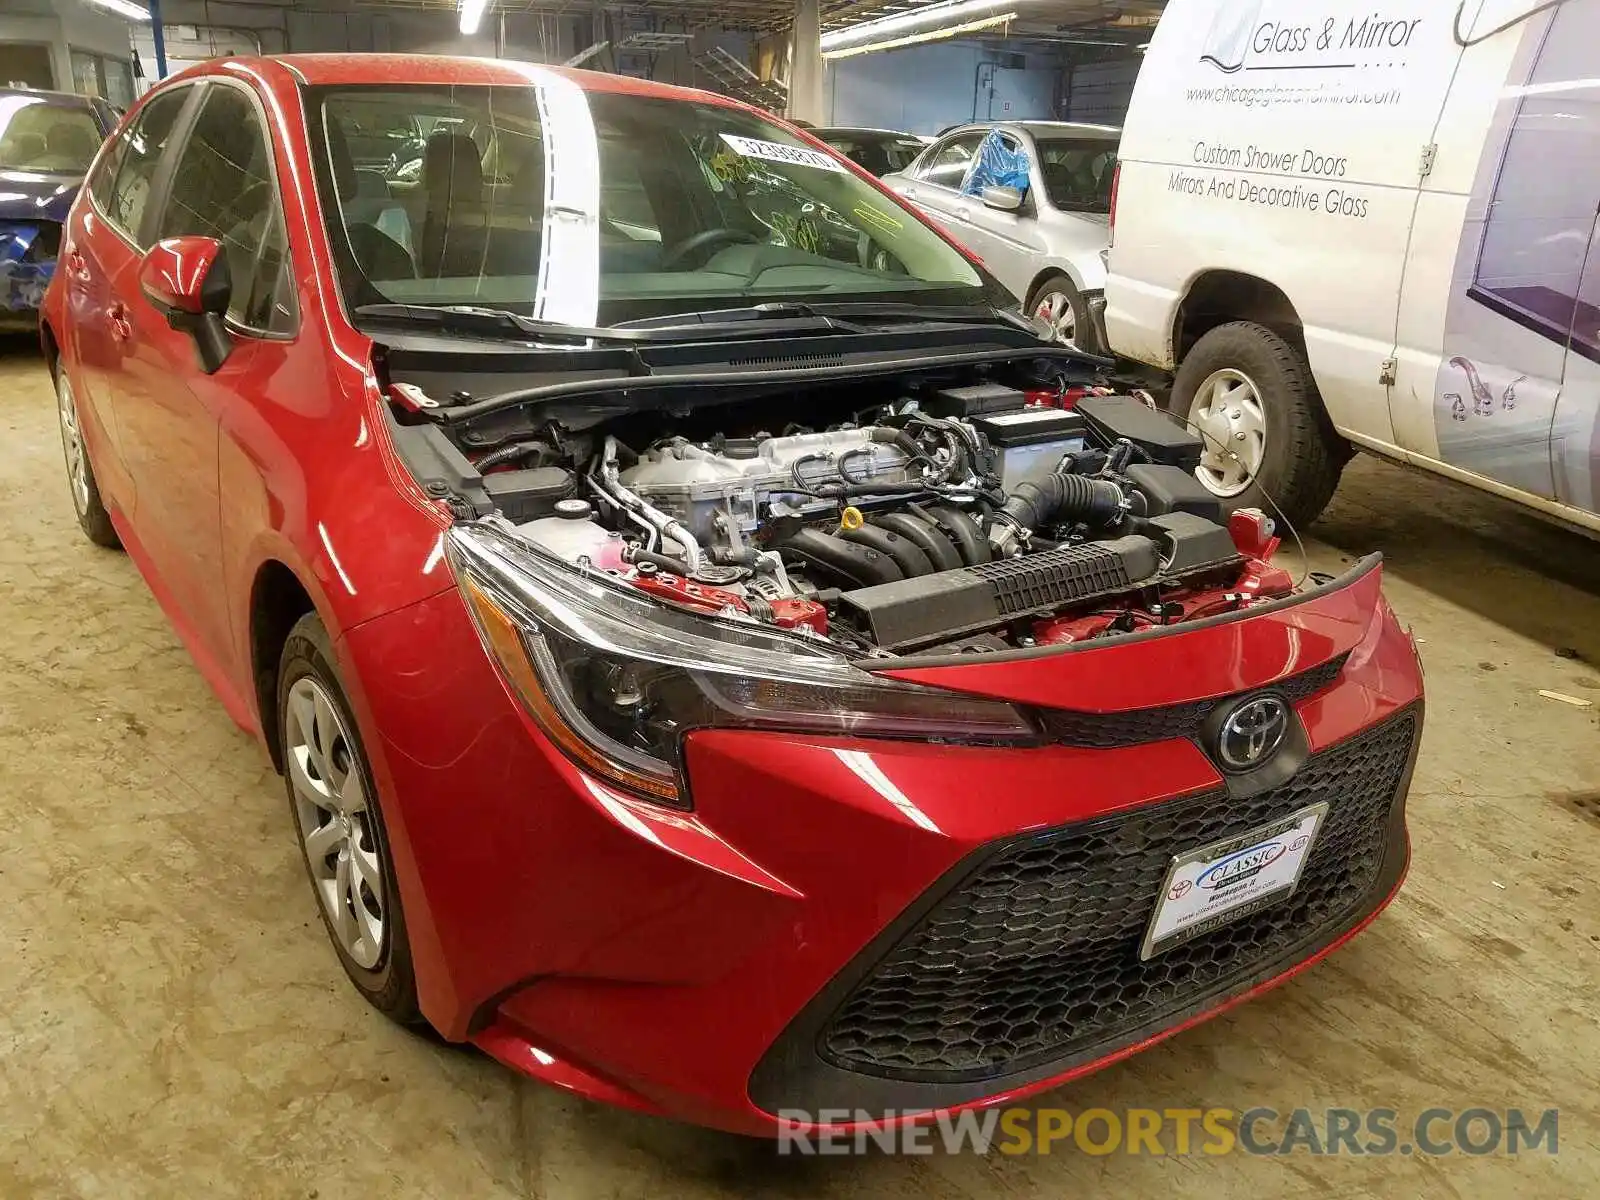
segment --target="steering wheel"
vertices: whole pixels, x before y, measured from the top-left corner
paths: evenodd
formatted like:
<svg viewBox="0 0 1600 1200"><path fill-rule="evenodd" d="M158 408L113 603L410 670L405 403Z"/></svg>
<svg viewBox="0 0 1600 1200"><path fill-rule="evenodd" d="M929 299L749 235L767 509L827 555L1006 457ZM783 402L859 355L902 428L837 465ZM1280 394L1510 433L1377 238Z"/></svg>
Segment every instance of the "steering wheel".
<svg viewBox="0 0 1600 1200"><path fill-rule="evenodd" d="M725 227L719 227L703 230L681 240L663 252L659 266L660 270L674 270L693 256L714 246L758 243L761 239L747 231Z"/></svg>

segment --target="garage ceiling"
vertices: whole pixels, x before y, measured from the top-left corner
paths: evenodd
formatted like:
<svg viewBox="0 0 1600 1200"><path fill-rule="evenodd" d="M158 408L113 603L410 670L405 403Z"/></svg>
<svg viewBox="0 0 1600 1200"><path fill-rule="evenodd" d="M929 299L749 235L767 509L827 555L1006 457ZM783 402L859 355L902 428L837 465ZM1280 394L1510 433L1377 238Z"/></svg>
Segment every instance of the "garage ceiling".
<svg viewBox="0 0 1600 1200"><path fill-rule="evenodd" d="M601 9L611 14L641 19L658 28L712 28L780 31L790 24L794 11L794 0L604 0L598 4L591 0L504 0L491 4L491 13L583 16ZM1135 36L1140 29L1147 31L1164 6L1166 0L1018 0L1030 38L1055 33L1068 37L1110 32L1110 36L1128 35L1131 42L1146 40ZM822 28L826 30L921 8L935 0L822 0ZM370 7L425 9L454 9L456 0L366 0Z"/></svg>

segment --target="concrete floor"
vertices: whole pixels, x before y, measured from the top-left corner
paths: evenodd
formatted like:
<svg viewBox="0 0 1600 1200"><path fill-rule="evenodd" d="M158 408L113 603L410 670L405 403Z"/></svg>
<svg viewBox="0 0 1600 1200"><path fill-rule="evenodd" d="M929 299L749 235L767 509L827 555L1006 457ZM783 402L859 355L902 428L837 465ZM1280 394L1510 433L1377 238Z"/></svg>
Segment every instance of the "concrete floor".
<svg viewBox="0 0 1600 1200"><path fill-rule="evenodd" d="M0 345L0 982L0 1196L825 1197L1328 1196L1600 1196L1600 665L1600 551L1495 500L1365 459L1354 463L1311 551L1321 569L1375 547L1389 555L1389 596L1424 641L1431 709L1411 802L1415 861L1408 886L1387 914L1344 952L1269 996L1046 1099L1064 1107L1388 1107L1413 1116L1427 1107L1561 1109L1559 1156L1294 1158L992 1157L777 1159L769 1147L590 1105L517 1077L479 1055L400 1032L367 1008L346 984L318 924L276 776L211 696L127 559L83 541L71 515L47 374L29 344ZM1584 709L1539 698L1542 688L1596 701Z"/></svg>

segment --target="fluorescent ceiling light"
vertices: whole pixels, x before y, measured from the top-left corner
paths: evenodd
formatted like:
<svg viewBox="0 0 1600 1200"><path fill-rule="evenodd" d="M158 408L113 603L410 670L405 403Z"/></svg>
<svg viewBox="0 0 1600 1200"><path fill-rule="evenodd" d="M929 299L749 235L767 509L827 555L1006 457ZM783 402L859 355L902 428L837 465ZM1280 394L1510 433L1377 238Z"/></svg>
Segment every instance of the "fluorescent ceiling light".
<svg viewBox="0 0 1600 1200"><path fill-rule="evenodd" d="M821 58L832 60L949 38L1008 23L1015 20L1018 14L1014 11L1007 11L955 25L923 30L881 40L870 41L829 50L822 50Z"/></svg>
<svg viewBox="0 0 1600 1200"><path fill-rule="evenodd" d="M90 4L121 16L130 20L146 22L150 20L150 13L147 8L130 0L87 0Z"/></svg>
<svg viewBox="0 0 1600 1200"><path fill-rule="evenodd" d="M992 14L1015 4L1015 0L942 0L911 10L829 31L821 36L820 46L823 51L842 49L852 44L881 43L909 34L960 27L963 31L972 20ZM1007 19L1014 19L1015 13L1009 13Z"/></svg>
<svg viewBox="0 0 1600 1200"><path fill-rule="evenodd" d="M460 32L465 35L471 35L477 32L484 12L487 5L487 0L460 0Z"/></svg>

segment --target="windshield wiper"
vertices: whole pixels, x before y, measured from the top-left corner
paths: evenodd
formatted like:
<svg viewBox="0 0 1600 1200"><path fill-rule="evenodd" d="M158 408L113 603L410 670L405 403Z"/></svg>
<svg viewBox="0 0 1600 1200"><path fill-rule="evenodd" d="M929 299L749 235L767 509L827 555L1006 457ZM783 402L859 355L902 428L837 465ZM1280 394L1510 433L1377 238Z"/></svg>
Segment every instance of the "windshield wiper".
<svg viewBox="0 0 1600 1200"><path fill-rule="evenodd" d="M714 325L810 318L832 321L836 328L849 332L868 332L858 322L950 323L955 324L1001 324L1031 332L1033 327L1028 318L1019 313L986 305L964 306L928 306L900 303L872 302L830 302L818 303L794 300L773 300L748 307L680 313L620 323L615 329L669 329L697 322Z"/></svg>
<svg viewBox="0 0 1600 1200"><path fill-rule="evenodd" d="M729 341L750 335L749 318L738 317L737 313L754 310L730 310L726 313L678 315L609 327L588 327L541 320L502 309L471 305L418 305L398 303L376 303L357 306L353 315L376 321L392 321L425 325L436 329L505 336L542 342L596 343L627 346L684 341L686 336ZM762 315L762 319L781 322L781 328L761 331L763 337L771 333L868 333L860 327L821 313L785 311Z"/></svg>
<svg viewBox="0 0 1600 1200"><path fill-rule="evenodd" d="M374 320L385 320L426 325L436 328L478 333L496 333L542 341L602 342L632 344L646 339L633 332L584 327L540 320L502 309L469 305L434 306L397 303L373 303L357 306L353 315Z"/></svg>

